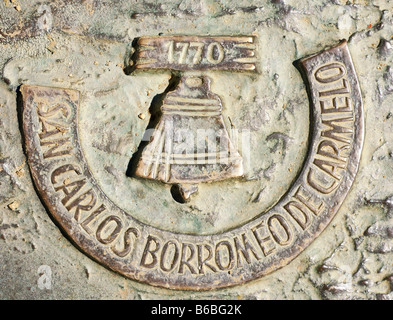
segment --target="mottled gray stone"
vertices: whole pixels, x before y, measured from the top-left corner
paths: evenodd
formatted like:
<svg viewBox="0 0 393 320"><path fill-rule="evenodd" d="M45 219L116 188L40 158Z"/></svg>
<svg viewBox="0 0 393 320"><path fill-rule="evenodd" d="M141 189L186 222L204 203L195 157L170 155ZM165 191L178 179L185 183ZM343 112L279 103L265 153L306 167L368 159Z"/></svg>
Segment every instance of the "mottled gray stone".
<svg viewBox="0 0 393 320"><path fill-rule="evenodd" d="M391 107L393 103L393 6L390 0L361 1L322 0L308 1L179 1L103 1L5 1L0 6L0 207L0 299L333 299L392 299L393 279L392 197L393 193L393 120ZM24 150L16 92L22 83L76 89L82 93L79 124L82 149L90 167L105 194L122 209L137 212L140 221L168 230L204 234L226 230L250 220L259 212L270 208L291 185L301 168L307 149L309 106L305 84L292 62L337 44L340 39L347 39L362 92L365 121L365 141L357 177L343 205L327 229L302 253L288 265L257 280L231 288L201 292L168 290L130 280L101 266L72 245L56 225L40 200L33 185ZM170 78L170 72L133 75L124 73L133 52L131 43L136 37L166 35L240 35L255 34L258 38L260 73L256 75L211 72L212 90L222 98L227 128L249 129L251 148L258 156L243 160L247 170L245 182L227 181L200 186L198 196L185 205L173 201L168 187L146 180L131 181L125 174L129 160L137 149L150 118L151 99L164 91ZM43 281L50 275L50 283Z"/></svg>

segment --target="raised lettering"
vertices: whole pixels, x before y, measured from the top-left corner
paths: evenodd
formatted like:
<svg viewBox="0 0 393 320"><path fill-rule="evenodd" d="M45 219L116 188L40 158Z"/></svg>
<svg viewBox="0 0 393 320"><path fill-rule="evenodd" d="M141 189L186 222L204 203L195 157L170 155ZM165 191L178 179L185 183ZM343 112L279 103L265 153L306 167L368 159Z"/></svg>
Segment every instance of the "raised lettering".
<svg viewBox="0 0 393 320"><path fill-rule="evenodd" d="M168 240L164 245L161 252L160 261L160 267L162 271L168 272L172 271L175 267L179 259L179 251L177 243L174 241ZM171 262L169 267L165 267L165 261L168 261L167 260ZM168 249L171 247L173 248L172 253L171 255L168 253L167 255L167 251L168 252L172 251ZM168 256L172 256L171 258L167 258L167 256Z"/></svg>
<svg viewBox="0 0 393 320"><path fill-rule="evenodd" d="M315 75L315 79L319 82L324 84L333 82L337 81L343 77L346 73L346 70L344 66L336 62L334 62L327 65L321 67L316 70ZM336 73L333 71L337 71Z"/></svg>
<svg viewBox="0 0 393 320"><path fill-rule="evenodd" d="M87 233L91 234L94 232L90 229L89 225L92 221L98 217L103 212L107 209L106 208L104 204L101 204L99 207L84 220L82 221L81 226Z"/></svg>
<svg viewBox="0 0 393 320"><path fill-rule="evenodd" d="M251 262L251 258L249 252L249 251L252 253L256 260L260 260L260 257L253 246L251 245L246 236L243 232L242 236L242 240L243 244L241 244L237 236L234 238L234 242L236 250L237 256L237 266L240 266L241 257L240 252L244 258L249 265Z"/></svg>
<svg viewBox="0 0 393 320"><path fill-rule="evenodd" d="M343 86L339 87L325 91L320 91L319 94L320 97L333 96L345 94L349 94L350 93L347 79L342 79L342 85Z"/></svg>
<svg viewBox="0 0 393 320"><path fill-rule="evenodd" d="M68 131L68 130L67 126L48 120L41 118L39 118L41 125L41 131L39 134L40 141L53 136L59 133L63 134ZM48 130L48 125L54 127L54 129L50 130Z"/></svg>
<svg viewBox="0 0 393 320"><path fill-rule="evenodd" d="M301 202L315 215L317 215L322 211L324 203L320 200L318 204L315 204L316 199L301 185L297 190L294 196L294 198L295 198Z"/></svg>
<svg viewBox="0 0 393 320"><path fill-rule="evenodd" d="M338 169L345 169L346 165L342 163L339 163L322 159L314 159L313 163L316 166L321 170L323 171L332 177L337 180L341 180L342 176L337 174Z"/></svg>
<svg viewBox="0 0 393 320"><path fill-rule="evenodd" d="M77 175L81 175L81 171L80 169L75 167L75 165L71 164L68 164L61 166L53 171L51 175L51 180L52 184L57 184L56 178L61 175L67 172L71 172L72 171L76 173Z"/></svg>
<svg viewBox="0 0 393 320"><path fill-rule="evenodd" d="M341 151L348 149L348 145L346 145L342 148L339 148L334 141L328 140L322 140L319 144L317 148L317 155L323 156L334 159L341 162L346 162L348 158L341 155Z"/></svg>
<svg viewBox="0 0 393 320"><path fill-rule="evenodd" d="M332 99L328 100L322 100L319 101L321 109L322 114L329 114L343 112L349 112L353 111L351 101L352 100L348 97L343 97L342 100L346 102L345 103L341 105L338 104L338 101L340 101L338 97L333 97ZM327 104L328 101L330 102L330 105Z"/></svg>
<svg viewBox="0 0 393 320"><path fill-rule="evenodd" d="M169 63L173 63L174 61L174 41L169 41L168 44L168 61Z"/></svg>
<svg viewBox="0 0 393 320"><path fill-rule="evenodd" d="M350 144L352 140L351 138L343 136L339 134L351 134L353 133L353 129L348 127L342 126L337 124L337 122L341 123L346 122L352 122L354 117L350 116L348 117L340 118L338 119L322 120L322 124L323 124L329 127L331 129L326 129L322 131L321 136L326 137L345 143Z"/></svg>
<svg viewBox="0 0 393 320"><path fill-rule="evenodd" d="M123 225L121 220L119 217L115 216L112 215L104 219L99 225L96 232L96 237L98 241L104 244L109 244L113 242L118 236L121 230ZM115 224L115 228L110 232L106 232L106 233L110 233L105 237L103 237L103 232L105 229L109 229L108 225L112 222L116 223Z"/></svg>
<svg viewBox="0 0 393 320"><path fill-rule="evenodd" d="M224 241L219 242L216 246L215 251L215 258L216 264L221 271L231 270L234 266L235 263L233 249L229 241L224 240ZM223 253L220 249L220 247L226 248L227 254L225 257ZM225 261L226 259L226 263L225 265Z"/></svg>
<svg viewBox="0 0 393 320"><path fill-rule="evenodd" d="M307 181L310 186L317 191L323 194L328 194L332 192L338 187L339 183L335 180L328 186L323 186L323 184L329 183L327 182L317 181L315 178L315 172L313 168L310 168L307 175Z"/></svg>
<svg viewBox="0 0 393 320"><path fill-rule="evenodd" d="M218 64L223 61L225 56L224 51L224 50L221 44L217 42L213 42L211 43L210 43L207 49L207 59L210 63L214 64ZM217 57L215 57L215 53L217 53Z"/></svg>
<svg viewBox="0 0 393 320"><path fill-rule="evenodd" d="M267 256L274 252L276 249L275 243L272 239L271 235L269 234L264 222L263 220L260 224L252 228L251 230L265 257L266 256Z"/></svg>
<svg viewBox="0 0 393 320"><path fill-rule="evenodd" d="M149 235L143 252L140 264L143 267L151 269L154 268L157 263L158 260L156 255L160 248L160 243L158 239L156 237ZM155 248L151 248L151 245L154 243ZM150 262L147 261L148 257L150 257Z"/></svg>
<svg viewBox="0 0 393 320"><path fill-rule="evenodd" d="M132 248L132 238L138 238L140 234L138 230L136 228L130 227L132 228L129 228L125 231L123 240L124 242L123 249L121 250L117 249L116 246L112 246L111 249L114 253L115 254L120 257L124 257L128 255L131 252Z"/></svg>
<svg viewBox="0 0 393 320"><path fill-rule="evenodd" d="M70 113L69 106L63 103L58 103L48 107L46 111L45 108L47 105L47 103L39 102L37 104L37 113L42 117L49 118L54 116L57 115L60 110L61 112L64 117L68 117Z"/></svg>
<svg viewBox="0 0 393 320"><path fill-rule="evenodd" d="M74 207L75 209L74 219L79 222L81 211L90 211L95 206L97 201L96 196L93 190L89 189L88 191L78 197L66 207L67 210L71 212L71 211ZM89 199L87 203L85 202Z"/></svg>
<svg viewBox="0 0 393 320"><path fill-rule="evenodd" d="M50 146L48 150L44 152L43 153L43 157L44 159L62 156L69 155L70 155L72 150L70 138L69 137L50 141L40 141L40 145L43 146ZM63 147L69 147L62 150L58 150L62 148Z"/></svg>
<svg viewBox="0 0 393 320"><path fill-rule="evenodd" d="M292 239L292 232L288 222L286 220L283 216L278 214L275 214L269 218L267 223L269 230L270 231L275 242L282 246L286 245L290 243Z"/></svg>
<svg viewBox="0 0 393 320"><path fill-rule="evenodd" d="M304 230L310 225L311 221L310 215L308 212L307 208L301 203L297 201L293 200L283 206L285 207L284 208L303 230Z"/></svg>
<svg viewBox="0 0 393 320"><path fill-rule="evenodd" d="M186 61L187 56L188 52L188 49L190 45L190 43L184 42L181 42L176 44L176 45L179 49L180 46L182 48L179 59L178 63L180 64L184 64Z"/></svg>
<svg viewBox="0 0 393 320"><path fill-rule="evenodd" d="M202 59L202 55L204 46L204 43L202 42L191 42L190 45L190 47L196 47L197 49L194 56L192 63L195 64L196 64L200 63Z"/></svg>
<svg viewBox="0 0 393 320"><path fill-rule="evenodd" d="M204 266L208 267L210 269L214 272L217 272L217 269L209 263L207 262L210 261L213 257L213 251L211 246L207 244L199 245L201 244L197 245L198 257L198 268L199 274L204 274ZM205 248L208 252L208 256L205 258L203 258L203 248Z"/></svg>
<svg viewBox="0 0 393 320"><path fill-rule="evenodd" d="M64 183L64 184L54 188L56 192L61 190L65 195L65 197L63 197L61 201L63 205L66 205L69 200L81 190L86 183L86 178L81 179L83 180L72 181L74 182Z"/></svg>
<svg viewBox="0 0 393 320"><path fill-rule="evenodd" d="M194 245L185 243L182 244L181 258L179 268L179 273L183 273L184 271L184 266L187 266L191 273L193 274L197 273L196 272L194 268L191 264L190 262L193 258L195 253ZM188 251L189 253L187 257L186 258L187 252Z"/></svg>

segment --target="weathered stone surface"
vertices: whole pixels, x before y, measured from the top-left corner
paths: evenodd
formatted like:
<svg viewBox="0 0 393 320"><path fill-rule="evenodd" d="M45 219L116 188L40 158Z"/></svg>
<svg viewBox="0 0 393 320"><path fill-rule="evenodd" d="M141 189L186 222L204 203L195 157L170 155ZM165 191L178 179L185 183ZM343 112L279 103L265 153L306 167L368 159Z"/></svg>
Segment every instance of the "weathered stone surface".
<svg viewBox="0 0 393 320"><path fill-rule="evenodd" d="M0 124L0 248L1 256L0 299L62 299L66 298L169 299L184 298L299 299L392 299L393 252L392 227L393 120L391 107L393 102L393 6L388 0L368 1L166 1L161 3L146 1L80 1L3 1L0 5ZM139 221L168 231L203 235L222 232L243 224L272 207L292 185L301 170L308 148L310 115L306 87L293 62L336 45L342 39L346 39L361 88L365 118L365 139L358 172L350 191L337 215L321 235L292 262L280 269L251 282L217 291L175 291L137 282L106 269L77 249L60 230L37 195L27 162L23 139L21 98L19 89L22 84L66 88L80 91L79 130L81 147L92 174L105 194L123 210L134 212ZM250 158L243 156L245 171L244 180L225 181L200 186L197 196L184 205L173 200L169 187L145 179L133 180L125 174L130 159L136 151L153 113L150 109L154 97L164 92L171 78L170 71L136 74L128 72L134 50L131 42L142 36L185 35L256 35L259 74L205 71L212 80L212 90L222 98L225 126L250 137Z"/></svg>

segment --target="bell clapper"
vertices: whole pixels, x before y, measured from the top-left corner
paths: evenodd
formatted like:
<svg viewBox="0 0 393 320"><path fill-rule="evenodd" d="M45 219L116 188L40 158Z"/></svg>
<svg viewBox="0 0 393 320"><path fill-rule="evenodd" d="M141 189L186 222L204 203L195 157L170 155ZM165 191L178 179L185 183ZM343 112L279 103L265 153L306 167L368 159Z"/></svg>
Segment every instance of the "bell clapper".
<svg viewBox="0 0 393 320"><path fill-rule="evenodd" d="M190 200L191 195L197 192L198 190L198 185L194 184L177 184L180 195L185 202L191 201Z"/></svg>

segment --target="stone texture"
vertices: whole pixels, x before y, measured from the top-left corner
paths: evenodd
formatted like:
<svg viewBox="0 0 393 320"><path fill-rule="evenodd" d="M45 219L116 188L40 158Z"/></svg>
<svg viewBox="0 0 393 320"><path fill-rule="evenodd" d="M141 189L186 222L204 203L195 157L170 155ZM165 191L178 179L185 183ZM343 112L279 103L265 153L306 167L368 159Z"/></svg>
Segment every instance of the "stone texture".
<svg viewBox="0 0 393 320"><path fill-rule="evenodd" d="M96 1L2 1L0 5L0 229L0 299L345 299L393 299L393 207L390 198L393 194L393 119L391 107L393 103L393 6L389 0L361 1L322 0L306 1L164 1ZM103 191L123 209L140 212L139 220L174 231L179 228L188 232L218 232L253 218L259 211L270 207L290 185L301 167L305 153L308 130L308 101L304 84L292 62L336 44L341 39L347 39L363 94L366 136L359 171L352 189L332 223L299 257L283 268L258 280L236 287L205 292L175 291L154 287L127 279L97 264L73 246L54 223L35 192L24 151L16 91L21 84L34 84L78 89L82 96L79 125L82 147L89 164ZM258 76L226 73L211 73L213 90L222 97L227 126L250 130L252 148L260 157L250 157L244 183L223 183L201 187L198 198L186 205L174 203L168 188L147 181L132 183L124 174L130 158L136 150L150 117L149 109L152 98L164 91L170 78L169 72L149 74L127 75L124 71L133 52L132 41L139 36L156 36L162 34L207 34L218 35L257 34L261 72ZM50 285L43 280L50 275Z"/></svg>

